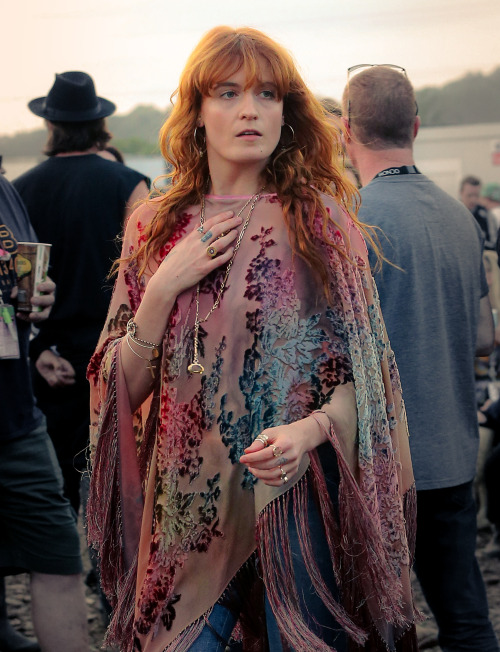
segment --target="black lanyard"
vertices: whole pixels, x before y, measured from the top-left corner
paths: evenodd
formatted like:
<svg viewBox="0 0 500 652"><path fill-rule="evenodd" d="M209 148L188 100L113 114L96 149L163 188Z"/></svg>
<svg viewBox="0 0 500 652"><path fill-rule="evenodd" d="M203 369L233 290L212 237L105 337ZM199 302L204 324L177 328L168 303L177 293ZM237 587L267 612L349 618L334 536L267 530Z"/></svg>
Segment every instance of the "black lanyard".
<svg viewBox="0 0 500 652"><path fill-rule="evenodd" d="M415 166L411 166L391 167L383 170L378 173L375 178L387 178L394 177L407 174L421 174L419 170Z"/></svg>

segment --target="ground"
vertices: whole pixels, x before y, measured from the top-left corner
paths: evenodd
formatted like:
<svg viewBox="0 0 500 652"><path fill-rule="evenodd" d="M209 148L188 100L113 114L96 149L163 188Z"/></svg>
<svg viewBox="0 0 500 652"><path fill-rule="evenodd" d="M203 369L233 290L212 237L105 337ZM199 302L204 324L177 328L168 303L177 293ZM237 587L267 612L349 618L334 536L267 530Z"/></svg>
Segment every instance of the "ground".
<svg viewBox="0 0 500 652"><path fill-rule="evenodd" d="M33 631L30 613L29 580L28 575L19 575L6 579L8 610L13 625L27 636L33 636ZM488 532L481 532L478 537L478 557L485 581L490 607L490 615L497 635L500 639L500 559L488 557L485 549L489 538ZM104 632L103 616L101 611L99 598L95 592L87 587L86 592L90 638L90 652L103 651L102 644ZM430 652L440 652L440 648L437 644L436 627L433 620L430 616L427 620L418 626L420 649ZM429 616L429 611L417 584L414 580L414 590L417 606ZM85 550L84 559L87 571L90 565ZM82 547L85 540L82 533Z"/></svg>

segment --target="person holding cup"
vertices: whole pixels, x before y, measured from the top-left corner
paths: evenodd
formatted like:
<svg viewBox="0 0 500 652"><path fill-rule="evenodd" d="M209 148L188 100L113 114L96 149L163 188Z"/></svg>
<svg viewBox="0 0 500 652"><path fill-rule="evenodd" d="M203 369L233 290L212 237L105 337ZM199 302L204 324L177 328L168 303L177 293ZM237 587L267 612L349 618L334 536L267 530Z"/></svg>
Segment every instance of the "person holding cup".
<svg viewBox="0 0 500 652"><path fill-rule="evenodd" d="M18 241L36 241L36 236L18 194L4 177L0 175L0 392L2 409L0 432L0 578L0 650L34 652L41 648L47 652L88 652L86 609L81 572L80 544L73 511L63 494L61 473L45 424L45 420L34 399L28 360L28 343L32 324L40 325L47 318L54 303L55 284L48 278L36 286L37 296L30 297L31 311L17 311L17 286L16 263ZM27 571L31 576L30 586L34 628L40 645L23 637L9 625L7 618L3 577Z"/></svg>

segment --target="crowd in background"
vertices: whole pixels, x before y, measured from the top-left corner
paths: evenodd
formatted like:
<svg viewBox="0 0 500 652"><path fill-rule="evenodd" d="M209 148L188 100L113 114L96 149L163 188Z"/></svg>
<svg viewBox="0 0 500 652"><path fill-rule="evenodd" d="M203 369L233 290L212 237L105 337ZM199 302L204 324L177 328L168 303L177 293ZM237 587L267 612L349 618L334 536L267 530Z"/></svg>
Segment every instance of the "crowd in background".
<svg viewBox="0 0 500 652"><path fill-rule="evenodd" d="M491 555L500 556L500 185L468 174L459 185L459 201L448 196L420 171L413 157L413 143L418 134L419 120L412 87L404 69L391 66L353 66L340 105L324 104L322 118L340 132L344 157L339 153L340 185L335 192L361 202L357 215L361 224L377 225L382 261L375 240L367 239L369 258L405 399L416 488L417 524L415 570L439 628L442 650L499 650L490 621L483 583L475 557L477 508L484 508L479 526L492 529ZM34 623L38 642L24 637L9 624L3 579L0 584L0 650L7 652L83 652L89 649L77 518L84 518L88 491L89 399L88 365L91 379L103 356L93 358L113 294L112 263L130 252L119 251L127 220L150 193L151 180L127 166L121 153L111 146L105 120L117 107L97 94L91 77L82 71L58 74L47 96L30 101L29 110L44 119L47 129L46 160L10 183L0 176L0 327L3 339L13 334L9 319L17 324L18 355L6 355L6 343L0 340L0 393L5 406L0 431L0 576L30 571ZM16 307L16 242L37 241L51 244L49 276L30 313L8 315L6 305ZM147 369L155 379L155 341L127 329L127 299L137 311L142 280L131 281L131 267L120 268L128 286L108 331L132 336L125 341L132 354L150 363ZM209 127L198 119L190 146L200 168L213 163ZM283 127L291 127L279 148L292 150L301 130L291 110ZM118 604L101 595L106 620L112 618ZM94 554L91 582L97 588L101 569ZM400 647L388 636L390 649L417 649ZM99 498L102 487L93 487L94 501ZM280 481L289 482L282 463ZM280 620L278 638L286 639ZM391 376L396 393L399 376ZM482 434L479 458L478 423ZM153 358L143 358L145 351L153 351ZM263 434L263 449L271 445ZM344 650L341 636L334 643ZM405 550L412 556L412 541ZM198 236L205 238L201 222ZM461 503L460 516L453 505Z"/></svg>

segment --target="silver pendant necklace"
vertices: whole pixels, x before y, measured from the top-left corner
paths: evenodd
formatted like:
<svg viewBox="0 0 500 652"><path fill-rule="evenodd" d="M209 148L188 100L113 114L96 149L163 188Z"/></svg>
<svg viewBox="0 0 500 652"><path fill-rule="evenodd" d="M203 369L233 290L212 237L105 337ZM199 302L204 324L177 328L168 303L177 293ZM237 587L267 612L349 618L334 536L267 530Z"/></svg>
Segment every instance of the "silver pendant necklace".
<svg viewBox="0 0 500 652"><path fill-rule="evenodd" d="M253 196L247 201L235 217L240 216L250 203L250 208L241 229L235 244L233 254L227 265L220 287L213 305L205 317L200 319L199 315L200 303L199 305L200 289L200 282L198 282L195 295L196 307L196 311L193 335L193 358L192 363L188 365L188 372L195 374L202 374L205 370L203 365L199 361L199 330L200 324L206 322L219 305L224 291L231 268L254 209L262 194L265 189L265 185ZM202 195L201 202L200 221L200 225L203 226L205 219L205 196Z"/></svg>

